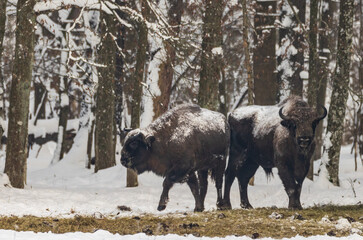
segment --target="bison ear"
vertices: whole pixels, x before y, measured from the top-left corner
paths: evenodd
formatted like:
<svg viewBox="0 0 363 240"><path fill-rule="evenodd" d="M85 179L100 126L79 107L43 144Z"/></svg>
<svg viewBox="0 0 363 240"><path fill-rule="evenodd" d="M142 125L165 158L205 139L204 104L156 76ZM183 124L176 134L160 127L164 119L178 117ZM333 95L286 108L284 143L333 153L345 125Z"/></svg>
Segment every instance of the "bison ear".
<svg viewBox="0 0 363 240"><path fill-rule="evenodd" d="M151 150L152 144L155 140L155 137L151 135L149 135L145 137L145 141L147 148L147 150Z"/></svg>

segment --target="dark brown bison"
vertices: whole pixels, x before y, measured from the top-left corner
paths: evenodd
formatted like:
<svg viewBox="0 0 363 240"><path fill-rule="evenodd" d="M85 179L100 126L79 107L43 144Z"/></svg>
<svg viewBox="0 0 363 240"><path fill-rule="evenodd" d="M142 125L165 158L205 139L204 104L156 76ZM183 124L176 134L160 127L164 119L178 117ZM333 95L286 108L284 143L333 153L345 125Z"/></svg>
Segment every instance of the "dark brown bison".
<svg viewBox="0 0 363 240"><path fill-rule="evenodd" d="M237 109L229 115L228 120L231 130L231 140L229 160L225 175L225 184L224 199L221 205L222 209L231 209L230 196L230 188L236 176L238 177L241 205L242 208L253 208L249 202L247 192L248 183L250 179L255 173L259 166L263 168L267 175L272 174L272 167L277 167L279 175L282 181L289 199L289 208L294 208L301 209L300 197L302 184L308 172L311 158L315 149L315 140L314 142L315 129L319 122L326 116L327 112L326 108L322 107L323 113L320 115L304 101L299 97L295 96L291 96L278 105L272 106L253 106L241 107Z"/></svg>
<svg viewBox="0 0 363 240"><path fill-rule="evenodd" d="M229 146L230 133L227 121L222 114L201 108L197 105L186 104L175 108L165 113L147 127L142 129L136 129L131 131L127 134L121 154L121 162L123 166L134 169L139 174L147 171L151 171L165 178L163 184L163 190L160 199L159 205L157 209L160 211L165 209L168 199L168 193L173 184L179 182L186 182L190 188L195 199L195 211L203 211L208 181L208 171L211 170L212 177L215 181L218 196L217 205L222 201L222 190L223 178L226 162L226 157ZM196 172L199 174L197 179Z"/></svg>

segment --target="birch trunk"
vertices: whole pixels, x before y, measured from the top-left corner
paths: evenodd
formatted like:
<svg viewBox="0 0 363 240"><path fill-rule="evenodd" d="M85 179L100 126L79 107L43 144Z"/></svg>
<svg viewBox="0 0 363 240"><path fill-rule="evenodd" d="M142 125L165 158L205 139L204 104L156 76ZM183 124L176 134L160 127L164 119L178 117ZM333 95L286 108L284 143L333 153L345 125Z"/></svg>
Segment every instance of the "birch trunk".
<svg viewBox="0 0 363 240"><path fill-rule="evenodd" d="M331 98L331 103L329 108L327 132L327 138L329 136L330 144L325 145L328 153L328 158L325 164L328 171L328 178L334 185L339 186L339 162L341 145L344 126L344 120L348 95L352 43L353 27L353 18L354 0L348 0L340 2L340 15L338 31L338 41L337 64L333 77L333 88Z"/></svg>

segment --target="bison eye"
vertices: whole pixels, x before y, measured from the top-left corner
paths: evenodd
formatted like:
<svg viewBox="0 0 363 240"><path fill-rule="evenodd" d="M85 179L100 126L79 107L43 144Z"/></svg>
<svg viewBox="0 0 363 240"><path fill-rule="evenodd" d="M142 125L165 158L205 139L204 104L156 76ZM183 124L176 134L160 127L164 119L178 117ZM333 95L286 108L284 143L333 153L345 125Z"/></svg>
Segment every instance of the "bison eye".
<svg viewBox="0 0 363 240"><path fill-rule="evenodd" d="M134 141L130 143L129 146L132 150L136 150L137 149L139 144L138 145L138 141Z"/></svg>

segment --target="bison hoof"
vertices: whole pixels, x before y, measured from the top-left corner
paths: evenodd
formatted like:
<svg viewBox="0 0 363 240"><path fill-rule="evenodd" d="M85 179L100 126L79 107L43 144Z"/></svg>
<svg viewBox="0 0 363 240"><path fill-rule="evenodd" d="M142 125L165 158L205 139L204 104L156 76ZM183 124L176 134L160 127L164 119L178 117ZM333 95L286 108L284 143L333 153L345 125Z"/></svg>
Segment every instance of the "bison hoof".
<svg viewBox="0 0 363 240"><path fill-rule="evenodd" d="M157 209L159 211L163 211L166 207L166 205L159 205Z"/></svg>
<svg viewBox="0 0 363 240"><path fill-rule="evenodd" d="M251 209L254 208L250 205L252 204L246 203L241 203L240 205L242 209Z"/></svg>
<svg viewBox="0 0 363 240"><path fill-rule="evenodd" d="M220 210L231 210L232 208L230 203L228 203L221 201L223 202L218 202L217 205L217 209Z"/></svg>
<svg viewBox="0 0 363 240"><path fill-rule="evenodd" d="M289 206L289 209L300 210L302 210L303 209L301 205L292 205L294 206Z"/></svg>
<svg viewBox="0 0 363 240"><path fill-rule="evenodd" d="M204 207L195 207L194 212L203 212L204 211Z"/></svg>

